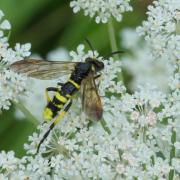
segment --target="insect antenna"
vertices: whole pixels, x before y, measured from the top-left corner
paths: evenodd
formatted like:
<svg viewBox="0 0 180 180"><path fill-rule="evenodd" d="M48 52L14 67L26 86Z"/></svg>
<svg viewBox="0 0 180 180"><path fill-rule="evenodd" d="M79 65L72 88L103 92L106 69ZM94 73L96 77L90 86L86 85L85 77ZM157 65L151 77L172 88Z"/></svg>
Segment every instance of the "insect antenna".
<svg viewBox="0 0 180 180"><path fill-rule="evenodd" d="M92 45L88 39L86 37L85 40L89 46L93 53L94 58L95 57L94 50L93 46Z"/></svg>
<svg viewBox="0 0 180 180"><path fill-rule="evenodd" d="M125 52L123 51L119 51L121 50L112 52L111 53L104 56L103 59L106 59L113 55L117 54L121 54Z"/></svg>

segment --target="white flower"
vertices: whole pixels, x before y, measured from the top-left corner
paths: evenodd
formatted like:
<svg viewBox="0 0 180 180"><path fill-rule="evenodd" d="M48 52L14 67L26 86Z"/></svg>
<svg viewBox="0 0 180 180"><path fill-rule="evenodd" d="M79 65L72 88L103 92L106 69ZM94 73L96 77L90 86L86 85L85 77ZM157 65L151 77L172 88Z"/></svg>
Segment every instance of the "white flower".
<svg viewBox="0 0 180 180"><path fill-rule="evenodd" d="M0 154L0 171L1 169L7 171L9 173L10 173L16 170L17 169L20 162L20 159L19 159L15 157L15 153L12 151L11 151L7 153L4 151L3 150Z"/></svg>
<svg viewBox="0 0 180 180"><path fill-rule="evenodd" d="M29 142L31 142L31 144L24 144L24 148L27 152L27 154L36 154L37 150L37 146L40 141L40 138L37 133L33 133L32 135L28 137Z"/></svg>
<svg viewBox="0 0 180 180"><path fill-rule="evenodd" d="M8 69L8 66L12 63L16 61L21 60L30 55L30 49L31 45L29 44L22 45L18 44L15 46L15 50L9 47L8 39L5 35L4 30L8 30L11 28L10 23L6 20L4 20L1 24L1 19L4 13L0 12L0 40L0 110L3 109L9 109L12 100L16 101L18 100L20 96L24 95L27 90L26 77L22 75L17 74Z"/></svg>
<svg viewBox="0 0 180 180"><path fill-rule="evenodd" d="M178 158L173 158L172 161L172 165L174 169L178 172L180 172L180 159Z"/></svg>
<svg viewBox="0 0 180 180"><path fill-rule="evenodd" d="M8 30L11 29L11 26L8 20L5 20L0 24L0 28L4 30Z"/></svg>
<svg viewBox="0 0 180 180"><path fill-rule="evenodd" d="M29 157L27 159L29 163L28 164L26 168L26 170L32 173L35 173L37 177L38 175L40 179L41 176L44 180L47 176L47 179L49 175L47 174L50 172L50 168L48 160L47 160L42 157L37 155L35 158Z"/></svg>
<svg viewBox="0 0 180 180"><path fill-rule="evenodd" d="M180 47L180 36L178 33L177 29L179 18L180 4L178 0L161 0L157 1L153 1L153 5L149 5L147 14L148 16L147 21L143 21L142 27L138 27L137 30L140 35L143 35L150 45L153 51L153 55L155 59L159 59L161 58L165 60L168 60L170 63L175 64L180 58L180 53L179 55Z"/></svg>
<svg viewBox="0 0 180 180"><path fill-rule="evenodd" d="M3 11L1 9L0 11L0 17L1 19L4 15Z"/></svg>
<svg viewBox="0 0 180 180"><path fill-rule="evenodd" d="M177 89L170 94L169 95L166 100L164 104L164 106L162 110L163 111L158 114L158 115L160 119L167 118L175 117L174 118L176 119L174 120L178 122L178 120L180 116L179 109L178 111L180 104L180 90L178 89Z"/></svg>
<svg viewBox="0 0 180 180"><path fill-rule="evenodd" d="M30 56L31 52L30 54L31 44L29 43L24 44L26 45L20 45L18 42L15 47L16 55L17 60L21 60L25 57L26 57Z"/></svg>
<svg viewBox="0 0 180 180"><path fill-rule="evenodd" d="M9 109L9 107L11 103L10 101L12 100L17 101L19 97L20 97L25 94L26 88L26 77L17 74L9 70L4 69L4 70L0 72L0 109Z"/></svg>
<svg viewBox="0 0 180 180"><path fill-rule="evenodd" d="M87 16L88 15L91 17L95 17L96 23L101 23L99 22L106 23L112 15L117 21L121 21L122 19L122 13L126 12L127 11L132 11L132 7L129 4L130 0L106 0L108 1L100 0L74 0L72 1L71 1L70 5L73 9L73 12L76 13L80 11L81 9L84 10L84 14Z"/></svg>
<svg viewBox="0 0 180 180"><path fill-rule="evenodd" d="M180 150L180 142L177 142L173 145L177 148L176 149Z"/></svg>
<svg viewBox="0 0 180 180"><path fill-rule="evenodd" d="M167 161L165 160L164 162L161 158L157 158L155 161L154 167L150 167L150 166L146 168L149 170L149 175L157 177L165 180L166 179L168 178L168 174L171 168Z"/></svg>
<svg viewBox="0 0 180 180"><path fill-rule="evenodd" d="M157 117L156 113L152 112L149 112L147 115L146 119L149 125L153 126L154 125L155 125L157 121Z"/></svg>
<svg viewBox="0 0 180 180"><path fill-rule="evenodd" d="M11 29L11 25L8 20L4 19L6 20L3 20L4 14L0 9L0 32L3 33L2 29L3 30L10 30Z"/></svg>
<svg viewBox="0 0 180 180"><path fill-rule="evenodd" d="M173 78L170 79L169 84L169 85L172 91L173 90L180 89L180 73L176 73Z"/></svg>
<svg viewBox="0 0 180 180"><path fill-rule="evenodd" d="M140 113L137 111L133 111L131 114L131 119L133 120L137 120L139 117Z"/></svg>
<svg viewBox="0 0 180 180"><path fill-rule="evenodd" d="M154 59L151 52L152 52L147 42L143 41L143 39L139 37L138 36L134 29L126 29L121 32L122 41L122 46L130 51L130 54L126 53L121 59L122 59L122 68L124 68L127 72L133 76L131 81L130 84L130 88L134 90L136 90L137 89L139 85L143 85L147 83L151 84L155 86L160 90L165 91L163 92L168 91L169 87L168 84L170 81L171 77L174 72L174 67L173 67L164 59Z"/></svg>
<svg viewBox="0 0 180 180"><path fill-rule="evenodd" d="M120 164L117 164L116 169L117 173L119 174L123 174L125 171L124 165Z"/></svg>

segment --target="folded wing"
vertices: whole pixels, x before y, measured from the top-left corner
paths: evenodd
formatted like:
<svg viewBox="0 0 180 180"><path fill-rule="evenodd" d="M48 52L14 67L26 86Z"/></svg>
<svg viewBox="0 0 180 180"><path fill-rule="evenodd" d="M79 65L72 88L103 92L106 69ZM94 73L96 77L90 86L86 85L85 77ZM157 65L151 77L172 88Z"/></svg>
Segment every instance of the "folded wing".
<svg viewBox="0 0 180 180"><path fill-rule="evenodd" d="M55 61L37 60L33 59L26 59L28 60L24 60L18 61L14 63L10 66L10 69L18 73L22 73L26 74L26 75L34 78L48 80L52 79L56 79L60 77L61 75L65 75L69 74L73 71L75 67L78 62L57 61Z"/></svg>

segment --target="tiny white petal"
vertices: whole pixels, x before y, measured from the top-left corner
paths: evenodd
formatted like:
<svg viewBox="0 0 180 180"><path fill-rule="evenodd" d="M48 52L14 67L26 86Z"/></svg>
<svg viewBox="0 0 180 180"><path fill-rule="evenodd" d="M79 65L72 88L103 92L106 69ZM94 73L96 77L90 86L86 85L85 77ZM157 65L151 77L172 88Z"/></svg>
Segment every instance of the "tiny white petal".
<svg viewBox="0 0 180 180"><path fill-rule="evenodd" d="M10 30L11 29L11 25L8 20L4 20L0 25L0 28L6 30Z"/></svg>

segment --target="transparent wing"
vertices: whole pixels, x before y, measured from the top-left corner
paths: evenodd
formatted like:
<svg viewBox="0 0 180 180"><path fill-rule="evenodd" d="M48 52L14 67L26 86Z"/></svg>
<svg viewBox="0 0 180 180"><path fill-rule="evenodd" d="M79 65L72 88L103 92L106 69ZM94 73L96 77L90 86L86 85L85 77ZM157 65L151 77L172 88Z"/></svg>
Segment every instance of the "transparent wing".
<svg viewBox="0 0 180 180"><path fill-rule="evenodd" d="M94 74L91 72L88 76L88 77L83 80L81 86L82 104L82 108L83 110L88 116L89 117L95 120L100 120L102 118L103 110L100 96L99 96L97 91L96 86L94 79Z"/></svg>
<svg viewBox="0 0 180 180"><path fill-rule="evenodd" d="M58 61L48 61L44 60L26 59L28 60L24 60L18 61L14 63L10 66L10 69L18 73L23 73L27 75L28 76L39 79L55 79L63 75L69 74L74 70L75 66L78 62L74 62Z"/></svg>

